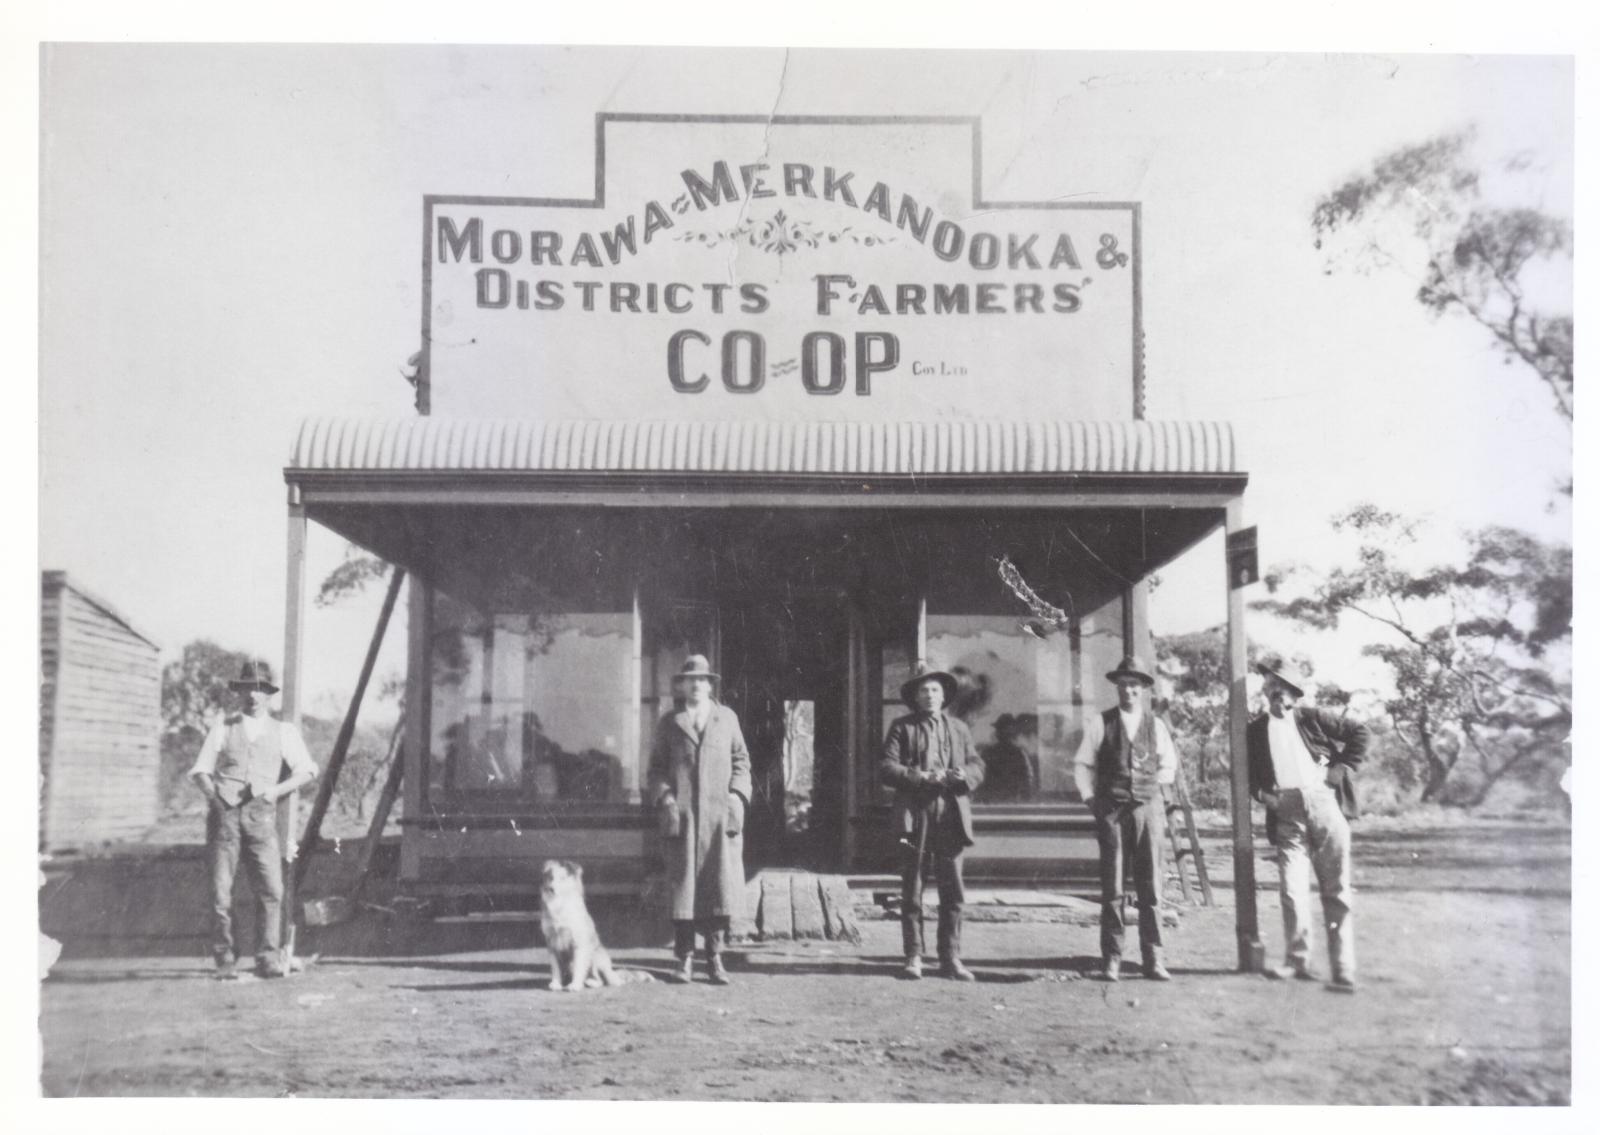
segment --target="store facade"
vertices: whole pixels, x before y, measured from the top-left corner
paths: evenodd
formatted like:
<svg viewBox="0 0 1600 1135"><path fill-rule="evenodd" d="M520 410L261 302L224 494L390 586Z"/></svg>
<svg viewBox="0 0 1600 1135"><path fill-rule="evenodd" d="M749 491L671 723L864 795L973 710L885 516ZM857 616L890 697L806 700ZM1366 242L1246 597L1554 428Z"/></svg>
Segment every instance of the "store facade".
<svg viewBox="0 0 1600 1135"><path fill-rule="evenodd" d="M980 123L967 119L808 119L598 115L594 199L431 197L425 202L424 351L414 418L305 422L290 460L290 673L296 682L305 524L313 520L407 570L411 581L401 880L418 891L497 893L530 889L540 859L579 859L595 889L636 890L658 859L640 796L654 722L671 707L671 675L689 652L709 654L751 747L754 783L746 846L748 865L872 874L892 867L877 753L901 683L922 660L961 677L959 704L990 770L976 810L975 875L1059 879L1095 856L1070 766L1086 717L1108 703L1104 674L1128 651L1151 656L1145 592L1149 575L1221 527L1237 528L1245 480L1226 424L1144 421L1138 205L1076 198L1070 183L1037 204L985 199Z"/></svg>

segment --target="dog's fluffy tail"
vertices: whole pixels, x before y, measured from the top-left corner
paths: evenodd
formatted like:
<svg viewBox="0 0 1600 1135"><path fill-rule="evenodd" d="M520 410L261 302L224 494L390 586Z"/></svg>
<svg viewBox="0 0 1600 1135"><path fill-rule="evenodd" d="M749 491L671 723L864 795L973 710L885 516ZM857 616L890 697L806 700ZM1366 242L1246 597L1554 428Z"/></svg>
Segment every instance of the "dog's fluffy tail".
<svg viewBox="0 0 1600 1135"><path fill-rule="evenodd" d="M610 972L611 980L606 983L610 985L616 985L653 982L657 980L654 974L644 970L622 969L613 968Z"/></svg>

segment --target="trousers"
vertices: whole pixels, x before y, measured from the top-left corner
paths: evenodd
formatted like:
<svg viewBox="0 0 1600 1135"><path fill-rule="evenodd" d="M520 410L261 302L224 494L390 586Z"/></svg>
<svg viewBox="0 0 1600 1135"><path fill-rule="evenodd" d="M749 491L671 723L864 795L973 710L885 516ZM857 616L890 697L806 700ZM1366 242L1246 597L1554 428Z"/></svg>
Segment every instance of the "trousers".
<svg viewBox="0 0 1600 1135"><path fill-rule="evenodd" d="M236 806L226 806L220 800L211 802L207 819L207 852L212 898L212 950L214 958L230 960L236 955L232 922L234 882L241 856L245 859L255 897L257 928L257 960L271 959L278 952L281 942L281 909L284 891L275 804L253 797Z"/></svg>
<svg viewBox="0 0 1600 1135"><path fill-rule="evenodd" d="M1149 801L1095 801L1094 811L1100 856L1101 908L1101 959L1121 958L1125 939L1124 904L1124 857L1131 859L1135 883L1141 951L1144 961L1161 961L1160 889L1162 874L1162 844L1165 838L1165 804L1159 795Z"/></svg>
<svg viewBox="0 0 1600 1135"><path fill-rule="evenodd" d="M1352 906L1353 898L1350 828L1333 791L1322 785L1309 790L1288 789L1279 793L1275 815L1281 903L1288 965L1303 969L1309 965L1310 874L1316 873L1328 942L1329 962L1333 977L1355 979L1356 963Z"/></svg>
<svg viewBox="0 0 1600 1135"><path fill-rule="evenodd" d="M696 930L703 934L705 943L705 956L707 960L721 953L722 947L726 943L731 921L728 917L719 916L690 920L674 920L674 954L681 959L693 954Z"/></svg>
<svg viewBox="0 0 1600 1135"><path fill-rule="evenodd" d="M930 849L920 856L914 844L907 840L902 846L901 905L903 945L905 956L920 956L924 948L923 927L924 865L926 860L932 860L940 911L938 950L942 959L959 952L959 941L952 942L952 934L959 935L960 916L965 897L961 854L941 853Z"/></svg>

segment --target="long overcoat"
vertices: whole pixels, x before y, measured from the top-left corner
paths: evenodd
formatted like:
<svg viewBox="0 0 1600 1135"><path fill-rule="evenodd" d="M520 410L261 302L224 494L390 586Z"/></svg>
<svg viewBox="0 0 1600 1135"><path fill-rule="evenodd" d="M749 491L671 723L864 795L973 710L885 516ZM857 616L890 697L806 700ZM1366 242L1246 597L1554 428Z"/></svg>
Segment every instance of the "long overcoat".
<svg viewBox="0 0 1600 1135"><path fill-rule="evenodd" d="M736 713L724 706L713 704L703 734L697 734L687 709L663 716L656 729L649 766L649 798L661 825L673 920L736 916L742 910L745 885L742 830L751 792L750 760Z"/></svg>

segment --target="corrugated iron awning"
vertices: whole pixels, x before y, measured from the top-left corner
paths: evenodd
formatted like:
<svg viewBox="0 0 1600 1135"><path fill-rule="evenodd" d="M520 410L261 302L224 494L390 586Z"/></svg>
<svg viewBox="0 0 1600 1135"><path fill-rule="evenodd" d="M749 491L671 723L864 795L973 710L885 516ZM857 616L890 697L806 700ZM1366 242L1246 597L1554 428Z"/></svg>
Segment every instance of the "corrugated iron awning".
<svg viewBox="0 0 1600 1135"><path fill-rule="evenodd" d="M1220 422L969 421L871 424L839 422L694 422L490 420L412 417L400 419L308 419L301 424L288 468L292 471L539 472L601 473L788 474L847 476L1089 474L1225 475L1239 472L1231 426Z"/></svg>

